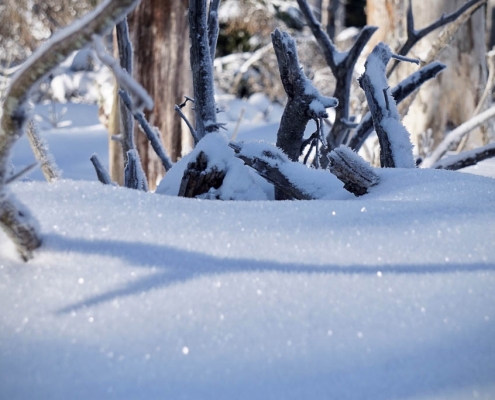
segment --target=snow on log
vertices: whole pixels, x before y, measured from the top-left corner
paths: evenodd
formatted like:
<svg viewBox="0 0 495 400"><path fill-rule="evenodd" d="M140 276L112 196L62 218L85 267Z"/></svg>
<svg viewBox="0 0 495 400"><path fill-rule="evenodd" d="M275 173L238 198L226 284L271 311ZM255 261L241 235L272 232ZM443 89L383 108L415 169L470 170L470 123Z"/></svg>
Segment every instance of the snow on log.
<svg viewBox="0 0 495 400"><path fill-rule="evenodd" d="M380 157L381 167L392 168L414 168L415 164L412 151L413 146L410 140L410 135L400 121L400 116L397 109L396 103L390 91L385 73L387 64L393 55L389 47L385 44L381 42L375 47L365 63L365 71L359 79L360 85L365 92L372 118L374 127L378 137L381 149Z"/></svg>
<svg viewBox="0 0 495 400"><path fill-rule="evenodd" d="M468 151L442 159L431 166L431 168L437 169L456 170L475 165L480 162L486 159L490 158L495 157L495 142L487 145Z"/></svg>
<svg viewBox="0 0 495 400"><path fill-rule="evenodd" d="M344 188L355 195L360 196L368 193L369 188L378 184L379 178L370 165L356 153L348 147L342 145L335 149L328 155L329 161L329 169L331 173L335 175L338 179L344 183Z"/></svg>
<svg viewBox="0 0 495 400"><path fill-rule="evenodd" d="M235 150L236 156L245 162L249 166L256 170L260 175L275 186L276 190L280 191L284 196L276 199L285 200L293 199L298 200L329 199L341 199L347 192L342 188L342 184L334 175L330 174L326 170L309 168L301 163L292 161L279 149L268 143L260 142L250 142L248 143L231 143L228 145Z"/></svg>

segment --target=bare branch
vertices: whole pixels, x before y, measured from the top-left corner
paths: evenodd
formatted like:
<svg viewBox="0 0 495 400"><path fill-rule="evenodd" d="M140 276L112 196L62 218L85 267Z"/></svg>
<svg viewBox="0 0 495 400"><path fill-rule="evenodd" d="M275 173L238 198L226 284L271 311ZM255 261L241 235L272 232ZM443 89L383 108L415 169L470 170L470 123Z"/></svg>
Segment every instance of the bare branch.
<svg viewBox="0 0 495 400"><path fill-rule="evenodd" d="M94 167L99 181L104 184L109 185L116 185L111 179L111 178L107 170L106 170L96 154L94 154L89 158L92 163Z"/></svg>
<svg viewBox="0 0 495 400"><path fill-rule="evenodd" d="M458 170L467 167L475 165L482 161L490 158L495 157L495 142L487 145L474 149L470 151L460 153L443 159L439 161L432 165L432 168L439 169L454 170Z"/></svg>
<svg viewBox="0 0 495 400"><path fill-rule="evenodd" d="M191 66L193 74L193 80L196 120L196 130L199 140L204 137L207 133L219 131L219 127L216 121L216 109L214 95L213 70L213 62L211 56L208 35L206 0L191 0L189 3L189 21L191 45L190 52Z"/></svg>
<svg viewBox="0 0 495 400"><path fill-rule="evenodd" d="M435 149L429 157L425 158L421 164L421 167L426 168L430 168L446 154L452 146L457 146L463 137L476 128L495 116L495 106L493 106L467 121L450 132Z"/></svg>
<svg viewBox="0 0 495 400"><path fill-rule="evenodd" d="M94 35L93 40L94 46L93 46L100 61L112 70L119 85L127 90L133 98L133 107L139 110L147 109L150 110L153 108L153 101L146 91L127 71L122 68L114 58L107 53L104 46L101 37Z"/></svg>
<svg viewBox="0 0 495 400"><path fill-rule="evenodd" d="M434 62L415 72L401 82L391 90L392 95L396 102L399 104L410 95L420 88L421 85L427 81L434 78L447 67L439 62ZM358 151L373 130L373 121L369 112L363 117L363 118L348 142L348 144L354 151Z"/></svg>
<svg viewBox="0 0 495 400"><path fill-rule="evenodd" d="M414 19L412 9L411 0L409 0L409 4L407 14L407 32L408 36L406 41L397 53L402 56L406 56L416 43L417 43L428 34L441 27L456 20L464 14L468 16L464 21L470 17L477 9L487 2L487 0L471 0L462 5L459 9L449 14L444 14L437 20L423 29L416 30L414 26ZM392 72L396 69L398 63L396 60L392 65L386 76L390 76ZM434 59L430 59L425 62L428 63ZM455 32L458 28L458 26L452 31ZM439 47L437 46L439 45L431 47L434 48Z"/></svg>
<svg viewBox="0 0 495 400"><path fill-rule="evenodd" d="M208 15L208 37L209 41L210 55L212 62L215 58L215 55L219 31L218 11L220 3L220 0L211 0Z"/></svg>
<svg viewBox="0 0 495 400"><path fill-rule="evenodd" d="M186 105L188 101L190 101L194 103L194 100L186 96L185 97L185 101L182 103L174 106L175 111L179 114L188 127L192 136L194 141L194 145L196 146L199 141L199 139L196 131L187 117L182 111L182 108Z"/></svg>

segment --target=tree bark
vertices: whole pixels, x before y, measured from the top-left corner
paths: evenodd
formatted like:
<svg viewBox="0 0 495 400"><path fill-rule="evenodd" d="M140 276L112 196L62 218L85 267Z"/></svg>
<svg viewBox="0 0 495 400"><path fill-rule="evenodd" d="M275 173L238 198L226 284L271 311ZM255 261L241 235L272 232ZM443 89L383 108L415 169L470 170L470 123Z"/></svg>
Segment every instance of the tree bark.
<svg viewBox="0 0 495 400"><path fill-rule="evenodd" d="M153 110L145 113L150 124L157 127L161 134L161 139L170 157L174 162L181 157L183 148L190 146L190 134L179 116L174 109L174 105L180 103L185 95L191 95L191 76L189 64L189 48L187 14L188 2L183 0L143 0L133 13L129 17L129 30L134 49L134 76L148 92L156 104ZM158 181L163 177L165 171L159 158L156 154L145 135L136 126L135 131L136 144L149 185L150 190L155 190Z"/></svg>
<svg viewBox="0 0 495 400"><path fill-rule="evenodd" d="M480 8L459 30L450 44L440 55L438 60L447 65L447 69L435 80L424 85L403 121L406 127L412 135L414 144L419 144L418 135L431 128L435 147L443 139L445 132L461 124L471 118L479 101L487 80L487 71L485 55L485 21L484 8ZM368 23L380 27L371 44L381 41L388 43L393 49L398 47L400 41L404 42L407 35L407 23L406 19L408 0L367 0ZM466 0L437 0L426 5L423 1L413 0L412 7L416 29L420 29L432 23L446 13L453 12L464 4ZM426 54L439 33L438 29L422 39L411 51L409 55L421 58L421 54ZM468 149L484 144L485 134L483 129L478 129L469 136ZM412 67L401 63L396 74L392 76L391 84L394 84L410 72Z"/></svg>

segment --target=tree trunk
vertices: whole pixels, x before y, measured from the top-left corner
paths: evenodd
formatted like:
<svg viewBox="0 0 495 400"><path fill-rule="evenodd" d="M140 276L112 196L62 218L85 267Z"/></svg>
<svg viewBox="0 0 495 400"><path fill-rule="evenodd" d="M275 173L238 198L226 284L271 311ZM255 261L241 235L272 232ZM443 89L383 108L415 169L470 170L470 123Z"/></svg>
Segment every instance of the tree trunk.
<svg viewBox="0 0 495 400"><path fill-rule="evenodd" d="M487 76L485 53L485 9L481 8L461 27L450 44L440 55L438 60L447 65L447 69L434 80L423 86L403 122L413 137L413 143L419 146L418 152L422 154L419 136L430 128L433 136L433 146L437 145L448 131L471 118L486 84ZM394 49L398 49L398 43L404 43L407 35L406 19L408 0L367 0L368 24L380 27L373 40L372 46L379 41L385 41ZM421 29L441 17L443 13L451 13L464 4L466 0L437 0L426 5L423 1L412 0L415 29ZM420 58L427 53L438 34L439 29L422 39L411 51L409 56ZM485 139L485 129L478 129L470 134L468 149L484 144ZM403 62L399 67L396 75L392 76L391 85L411 72L411 66Z"/></svg>
<svg viewBox="0 0 495 400"><path fill-rule="evenodd" d="M184 95L191 95L191 76L189 64L189 48L187 16L188 2L183 0L143 0L133 13L129 17L129 30L134 49L134 76L143 86L154 100L154 109L145 115L152 126L156 126L160 132L162 141L170 157L174 162L181 157L183 149L190 146L190 134L180 118L174 109L174 105L182 102ZM136 124L135 141L149 185L150 190L154 190L165 172L161 162L150 145L148 140ZM113 181L121 181L115 174L115 168L111 167ZM109 160L114 160L115 156L111 154Z"/></svg>

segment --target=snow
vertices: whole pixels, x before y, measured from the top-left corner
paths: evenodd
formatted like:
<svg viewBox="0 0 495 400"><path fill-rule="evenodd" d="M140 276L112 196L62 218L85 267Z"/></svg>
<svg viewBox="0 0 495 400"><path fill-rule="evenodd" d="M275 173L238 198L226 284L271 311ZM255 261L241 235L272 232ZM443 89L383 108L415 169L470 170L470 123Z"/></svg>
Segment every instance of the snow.
<svg viewBox="0 0 495 400"><path fill-rule="evenodd" d="M7 238L0 231L0 399L97 399L412 399L416 400L484 398L495 398L495 210L495 181L491 178L450 171L419 169L379 169L380 183L360 198L338 191L342 197L316 201L216 201L180 198L103 185L97 182L89 158L94 151L106 158L107 135L97 120L97 107L70 104L60 122L69 121L64 128L42 126L42 132L67 180L47 184L37 175L12 185L11 190L38 218L44 243L29 263L21 262ZM233 163L232 154L220 135L209 135L202 143L216 165ZM247 115L238 137L271 137L271 125L256 123L254 106L245 101ZM16 147L13 162L18 170L29 163L29 148L22 143ZM493 164L483 163L479 168L493 171ZM180 170L180 162L166 175ZM264 144L252 143L244 150ZM229 129L236 123L228 119Z"/></svg>

